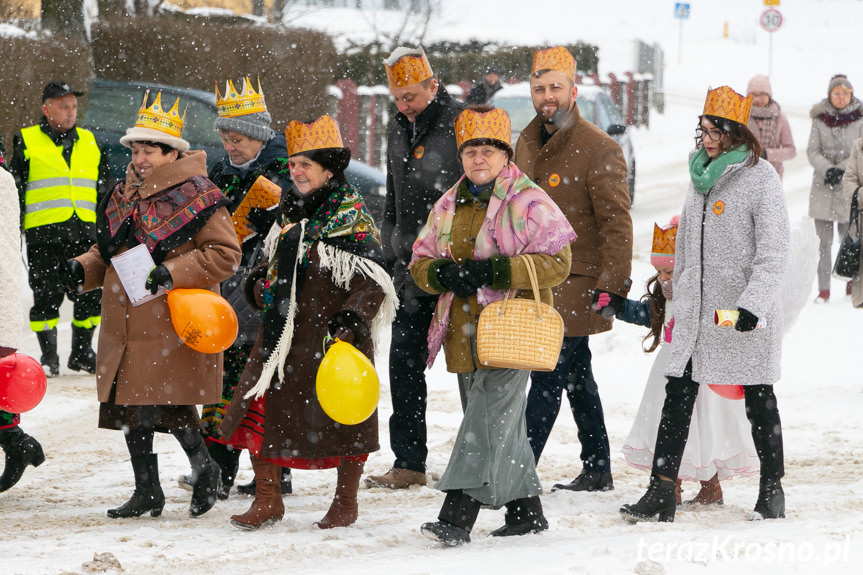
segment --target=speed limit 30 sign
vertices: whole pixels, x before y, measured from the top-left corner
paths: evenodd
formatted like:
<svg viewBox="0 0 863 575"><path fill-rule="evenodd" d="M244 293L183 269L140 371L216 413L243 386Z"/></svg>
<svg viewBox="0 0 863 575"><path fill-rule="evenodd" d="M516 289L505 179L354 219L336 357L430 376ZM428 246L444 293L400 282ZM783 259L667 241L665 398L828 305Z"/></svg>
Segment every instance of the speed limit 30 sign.
<svg viewBox="0 0 863 575"><path fill-rule="evenodd" d="M772 9L768 9L763 12L760 17L760 24L762 28L771 33L777 31L781 26L783 19L781 14L778 10Z"/></svg>

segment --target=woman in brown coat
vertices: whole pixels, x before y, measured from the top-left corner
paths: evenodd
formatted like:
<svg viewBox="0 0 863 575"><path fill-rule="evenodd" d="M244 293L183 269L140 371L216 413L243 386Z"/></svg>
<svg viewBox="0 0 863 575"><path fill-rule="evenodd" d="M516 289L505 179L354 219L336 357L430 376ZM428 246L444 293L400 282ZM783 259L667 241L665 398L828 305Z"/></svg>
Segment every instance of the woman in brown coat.
<svg viewBox="0 0 863 575"><path fill-rule="evenodd" d="M330 334L355 346L370 359L374 358L373 340L388 327L396 308L396 295L390 278L384 269L379 233L357 190L345 180L344 171L350 159L350 151L343 146L336 122L327 115L310 124L291 122L286 131L293 188L283 193L280 208L284 226L265 240L270 260L252 272L246 282L247 298L263 311L263 324L220 428L222 434L232 445L249 449L255 474L256 490L254 502L246 513L231 517L231 523L241 529L257 529L284 516L279 484L282 466L294 469L338 469L335 497L325 517L316 524L322 529L348 526L358 519L357 488L368 454L379 449L377 412L361 423L346 426L326 415L317 398L315 385L324 339Z"/></svg>
<svg viewBox="0 0 863 575"><path fill-rule="evenodd" d="M219 283L231 276L240 260L240 250L222 193L206 176L206 154L188 151L189 143L182 139L182 121L174 108L165 114L158 95L151 108L146 108L146 94L135 125L120 141L132 150L132 160L125 177L101 203L97 218L97 243L86 253L66 263L66 284L83 291L104 287L97 360L97 389L100 406L99 428L124 430L135 478L135 491L128 502L107 512L111 518L139 516L149 511L152 517L160 515L165 502L158 475L157 455L153 453L154 431L170 432L177 438L189 458L195 483L189 512L193 517L203 514L214 506L220 473L204 445L196 404L219 401L221 389L222 354L206 354L192 350L179 339L172 324L166 296L159 288L199 288L217 292ZM133 305L111 259L143 243L156 265L146 278L139 278L156 297Z"/></svg>

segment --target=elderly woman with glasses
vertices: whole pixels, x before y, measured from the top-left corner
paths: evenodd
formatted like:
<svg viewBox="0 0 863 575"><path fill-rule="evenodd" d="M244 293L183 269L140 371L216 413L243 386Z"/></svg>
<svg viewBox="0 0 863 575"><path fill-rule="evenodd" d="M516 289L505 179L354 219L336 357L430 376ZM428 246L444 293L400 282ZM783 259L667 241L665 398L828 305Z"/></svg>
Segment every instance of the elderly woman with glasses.
<svg viewBox="0 0 863 575"><path fill-rule="evenodd" d="M481 506L506 507L505 525L490 534L494 536L522 535L548 529L539 498L541 488L527 436L525 420L526 388L530 370L491 368L480 363L476 354L477 321L484 306L503 298L507 289L522 290L522 297L533 297L526 263L515 256L528 255L535 265L541 300L551 304L551 288L565 280L570 270L570 243L577 237L561 211L542 189L529 180L512 162L510 119L503 110L478 105L461 113L455 121L456 141L464 175L436 202L414 245L410 270L418 287L440 297L428 333L430 367L443 345L448 370L457 374L465 412L449 463L436 488L447 493L437 521L423 524L421 531L427 537L451 547L466 543Z"/></svg>
<svg viewBox="0 0 863 575"><path fill-rule="evenodd" d="M761 146L747 126L752 97L744 98L726 86L709 91L697 131L696 148L689 159L691 182L679 223L676 241L676 259L673 283L674 303L674 335L665 371L668 381L656 442L648 491L637 503L621 507L620 514L630 522L645 521L657 516L660 521L672 522L676 511L674 489L687 439L695 399L699 393L714 393L703 386L743 386L745 405L761 467L759 496L749 520L784 517L785 503L781 480L784 474L782 431L773 383L779 379L783 320L779 294L786 263L789 238L788 217L781 183L775 170L761 156ZM716 310L733 310L738 317L734 326L715 325Z"/></svg>

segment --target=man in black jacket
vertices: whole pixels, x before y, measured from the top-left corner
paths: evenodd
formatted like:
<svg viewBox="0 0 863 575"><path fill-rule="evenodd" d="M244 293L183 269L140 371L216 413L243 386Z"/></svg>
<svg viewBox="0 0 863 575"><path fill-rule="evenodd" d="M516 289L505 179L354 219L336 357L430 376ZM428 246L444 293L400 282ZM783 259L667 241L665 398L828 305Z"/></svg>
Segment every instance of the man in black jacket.
<svg viewBox="0 0 863 575"><path fill-rule="evenodd" d="M384 474L365 478L367 485L394 489L426 484L425 463L427 454L425 413L427 393L424 371L428 353L426 336L438 298L421 290L415 285L407 267L412 255L412 246L433 205L457 180L462 172L458 157L453 123L463 107L448 94L444 86L435 78L423 49L398 47L385 62L390 92L395 100L398 111L388 131L386 208L382 229L385 257L399 295L400 305L393 323L389 367L390 384L393 412L389 422L391 447L395 455L393 467Z"/></svg>

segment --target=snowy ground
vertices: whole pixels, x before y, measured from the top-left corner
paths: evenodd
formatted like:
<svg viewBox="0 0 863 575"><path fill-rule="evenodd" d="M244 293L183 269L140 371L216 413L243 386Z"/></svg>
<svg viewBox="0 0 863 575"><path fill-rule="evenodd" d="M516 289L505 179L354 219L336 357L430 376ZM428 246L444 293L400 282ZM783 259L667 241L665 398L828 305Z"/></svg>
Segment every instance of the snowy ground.
<svg viewBox="0 0 863 575"><path fill-rule="evenodd" d="M595 374L601 390L612 447L615 490L607 493L547 493L542 499L551 528L543 534L501 541L485 536L503 523L503 511L481 511L470 546L441 550L418 534L419 524L434 519L444 496L430 486L397 492L361 489L359 521L351 528L322 532L312 525L326 512L334 487L335 471L295 472L294 494L286 498L286 520L258 532L241 532L228 525L229 516L246 510L251 499L234 494L200 519L188 518L188 495L175 481L189 466L172 437L156 438L167 503L161 519L108 520L104 511L127 500L134 486L124 442L118 433L98 430L94 378L61 371L62 377L51 380L45 401L23 417L22 427L42 443L48 460L38 469L29 468L18 486L0 495L0 550L5 572L30 574L87 573L350 573L499 573L675 575L682 574L860 572L863 507L859 494L863 464L863 383L851 356L859 346L863 312L852 309L841 282L833 284L834 298L826 305L808 304L784 340L783 378L776 386L785 433L787 520L750 523L745 520L757 497L757 478L724 482L725 506L678 513L673 524L627 524L616 514L619 505L637 500L647 483L646 473L627 467L619 451L632 422L653 357L640 353L642 329L619 323L612 332L592 338ZM731 22L743 22L729 40L722 40L718 3L694 2L687 30L689 44L682 65L676 64L676 23L670 18L672 3L645 12L647 3L608 3L605 14L575 2L573 34L606 46L588 22L604 20L600 30L615 28L614 38L629 38L650 33L667 42L667 113L654 116L650 128L635 131L639 171L634 218L636 254L633 297L639 296L651 269L648 258L653 221L666 222L681 206L687 184L686 159L706 88L729 83L740 92L751 75L766 71L766 33L740 19L759 2L732 2ZM809 106L823 96L830 74L843 70L861 86L863 74L846 41L863 15L861 3L838 0L789 4L782 51L774 64L774 94L789 113L799 157L786 165L785 185L792 225L797 225L806 213L811 170L805 157ZM429 373L429 470L434 475L443 472L461 414L455 380L440 363ZM575 425L564 408L538 468L545 487L574 477L580 469ZM382 370L381 451L371 456L367 470L382 472L392 463L385 422L390 413L386 372ZM501 0L506 19L533 17L513 1ZM37 340L27 333L21 350L38 357ZM252 478L248 459L243 455L239 482ZM68 323L64 322L61 338L64 359L69 343ZM556 13L569 13L570 3L559 2ZM546 37L554 41L558 32L549 24ZM684 484L687 496L695 493L696 484ZM608 54L618 45L609 39Z"/></svg>

